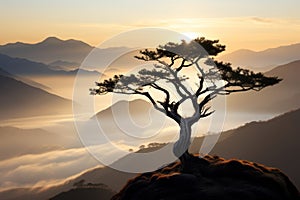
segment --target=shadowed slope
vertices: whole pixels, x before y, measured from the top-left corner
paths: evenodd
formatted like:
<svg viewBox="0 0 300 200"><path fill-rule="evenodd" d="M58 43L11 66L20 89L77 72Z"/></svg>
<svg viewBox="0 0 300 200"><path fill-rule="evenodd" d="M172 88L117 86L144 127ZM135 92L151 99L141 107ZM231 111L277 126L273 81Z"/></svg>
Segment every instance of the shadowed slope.
<svg viewBox="0 0 300 200"><path fill-rule="evenodd" d="M225 132L228 137L221 141L219 141L211 153L219 155L226 158L234 158L251 160L271 166L277 167L284 171L299 188L300 186L300 177L299 168L300 164L299 157L300 148L299 144L300 138L300 126L299 122L300 116L300 109L293 111L277 117L265 122L252 122L240 128Z"/></svg>
<svg viewBox="0 0 300 200"><path fill-rule="evenodd" d="M41 115L58 114L62 114L71 113L71 101L49 93L43 90L26 84L13 78L5 76L0 75L0 91L1 95L0 100L0 107L1 111L0 118L7 119L17 117L27 117Z"/></svg>
<svg viewBox="0 0 300 200"><path fill-rule="evenodd" d="M0 144L1 148L5 151L0 151L0 161L6 159L10 159L14 157L29 154L36 154L58 149L63 149L65 144L62 140L63 136L58 135L58 134L46 131L42 129L21 129L13 127L0 127L0 138L1 136Z"/></svg>
<svg viewBox="0 0 300 200"><path fill-rule="evenodd" d="M279 66L265 73L266 76L277 76L283 79L280 83L271 87L265 89L258 93L252 92L247 92L242 95L234 94L227 98L227 108L229 111L259 113L283 113L300 107L300 78L299 80L300 72L300 60L283 65Z"/></svg>

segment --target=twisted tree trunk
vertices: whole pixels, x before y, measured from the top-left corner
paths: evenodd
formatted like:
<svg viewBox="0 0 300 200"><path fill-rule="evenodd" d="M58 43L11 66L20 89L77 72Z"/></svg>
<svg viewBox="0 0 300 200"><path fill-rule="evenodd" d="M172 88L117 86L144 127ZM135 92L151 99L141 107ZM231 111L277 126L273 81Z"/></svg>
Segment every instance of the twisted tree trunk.
<svg viewBox="0 0 300 200"><path fill-rule="evenodd" d="M188 161L191 156L189 153L189 150L188 150L191 143L191 127L187 121L188 120L182 119L180 125L180 133L179 138L175 143L173 149L173 151L174 155L180 159L183 169L185 169L187 166Z"/></svg>

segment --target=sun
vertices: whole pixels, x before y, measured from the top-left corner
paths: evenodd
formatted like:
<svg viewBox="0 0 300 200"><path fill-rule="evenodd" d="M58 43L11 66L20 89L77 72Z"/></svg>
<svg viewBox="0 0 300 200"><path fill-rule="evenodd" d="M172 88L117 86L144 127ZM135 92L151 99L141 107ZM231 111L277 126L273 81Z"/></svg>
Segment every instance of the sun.
<svg viewBox="0 0 300 200"><path fill-rule="evenodd" d="M182 34L186 36L187 37L192 40L197 38L198 36L199 38L199 34L195 32L183 32Z"/></svg>

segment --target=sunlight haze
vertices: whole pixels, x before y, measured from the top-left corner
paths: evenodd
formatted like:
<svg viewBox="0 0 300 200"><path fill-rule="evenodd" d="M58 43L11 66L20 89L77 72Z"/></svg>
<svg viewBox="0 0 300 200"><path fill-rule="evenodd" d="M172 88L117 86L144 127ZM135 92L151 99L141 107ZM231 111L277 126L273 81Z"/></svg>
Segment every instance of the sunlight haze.
<svg viewBox="0 0 300 200"><path fill-rule="evenodd" d="M234 0L213 2L205 0L201 1L192 0L177 2L175 6L168 7L174 2L168 1L119 1L115 0L111 1L39 1L35 0L23 1L11 0L13 1L1 1L0 16L0 25L5 28L1 30L0 44L4 44L17 41L33 43L43 40L50 35L59 37L63 39L78 39L95 46L113 36L122 32L142 27L156 27L165 28L180 32L193 32L201 36L218 39L223 43L227 45L227 53L242 48L257 50L298 42L300 38L300 19L298 9L300 5L299 1L294 0L282 1L284 0L276 1L276 5L273 1L259 1L257 0L249 2ZM152 12L144 12L148 10Z"/></svg>

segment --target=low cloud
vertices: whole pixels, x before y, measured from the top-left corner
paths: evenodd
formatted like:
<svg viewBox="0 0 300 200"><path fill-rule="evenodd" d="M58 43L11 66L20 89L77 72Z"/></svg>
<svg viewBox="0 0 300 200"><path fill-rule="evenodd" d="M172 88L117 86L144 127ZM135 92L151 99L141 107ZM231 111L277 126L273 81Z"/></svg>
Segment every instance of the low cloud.
<svg viewBox="0 0 300 200"><path fill-rule="evenodd" d="M31 154L18 157L1 161L0 164L0 186L1 190L17 187L32 186L46 186L49 184L54 184L66 179L66 177L74 176L74 175L91 168L102 164L89 154L85 148L75 148L73 149L52 151L50 152L39 154ZM106 148L104 144L99 146L95 146L95 151L103 152Z"/></svg>

